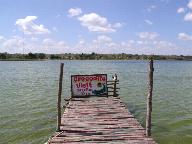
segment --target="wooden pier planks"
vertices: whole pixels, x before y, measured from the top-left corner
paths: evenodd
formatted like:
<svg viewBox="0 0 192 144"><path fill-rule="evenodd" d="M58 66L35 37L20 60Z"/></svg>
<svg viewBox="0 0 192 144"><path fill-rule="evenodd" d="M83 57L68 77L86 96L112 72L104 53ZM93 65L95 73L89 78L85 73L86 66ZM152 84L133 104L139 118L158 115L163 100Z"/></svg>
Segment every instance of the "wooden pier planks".
<svg viewBox="0 0 192 144"><path fill-rule="evenodd" d="M61 120L61 124L60 128L61 132L57 132L53 137L49 139L48 144L63 144L67 143L72 144L83 144L88 143L95 144L99 143L120 144L118 143L125 144L155 144L154 140L145 136L145 131L140 124L127 109L120 99L117 97L92 97L88 98L74 98L70 100L68 105L66 108Z"/></svg>

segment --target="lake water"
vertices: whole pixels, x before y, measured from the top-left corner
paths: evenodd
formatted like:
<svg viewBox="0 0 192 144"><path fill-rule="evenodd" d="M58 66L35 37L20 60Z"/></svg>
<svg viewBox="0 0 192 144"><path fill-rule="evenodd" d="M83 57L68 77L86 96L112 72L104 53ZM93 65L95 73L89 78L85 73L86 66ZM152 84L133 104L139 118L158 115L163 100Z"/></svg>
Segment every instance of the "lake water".
<svg viewBox="0 0 192 144"><path fill-rule="evenodd" d="M55 132L57 111L56 106L60 62L64 62L64 71L63 92L62 97L70 95L70 75L75 74L81 74L104 73L108 74L108 78L111 78L112 74L117 73L120 83L120 94L121 98L138 120L145 126L146 101L147 91L147 61L26 61L8 62L4 61L0 63L0 144L40 144L46 142L51 135ZM192 144L192 62L188 61L155 61L154 66L155 67L154 78L153 107L152 124L153 122L152 133L155 140L160 144Z"/></svg>

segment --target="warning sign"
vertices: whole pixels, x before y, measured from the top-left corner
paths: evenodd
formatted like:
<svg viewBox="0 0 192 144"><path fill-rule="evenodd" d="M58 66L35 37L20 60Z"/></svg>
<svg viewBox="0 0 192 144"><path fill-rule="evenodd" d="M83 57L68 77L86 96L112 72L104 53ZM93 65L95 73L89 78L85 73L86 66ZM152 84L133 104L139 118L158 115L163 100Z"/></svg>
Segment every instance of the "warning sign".
<svg viewBox="0 0 192 144"><path fill-rule="evenodd" d="M72 97L89 96L98 96L107 95L107 74L95 74L93 75L72 75L71 78L71 85Z"/></svg>

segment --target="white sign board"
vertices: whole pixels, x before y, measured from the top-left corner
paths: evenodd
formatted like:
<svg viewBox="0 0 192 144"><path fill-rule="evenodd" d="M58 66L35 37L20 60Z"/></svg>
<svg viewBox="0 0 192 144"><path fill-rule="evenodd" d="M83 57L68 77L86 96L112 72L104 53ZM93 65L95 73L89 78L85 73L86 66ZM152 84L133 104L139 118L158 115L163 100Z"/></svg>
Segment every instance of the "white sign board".
<svg viewBox="0 0 192 144"><path fill-rule="evenodd" d="M100 96L107 95L107 75L105 74L95 74L93 75L72 75L71 78L71 87L72 97L76 97L91 96Z"/></svg>

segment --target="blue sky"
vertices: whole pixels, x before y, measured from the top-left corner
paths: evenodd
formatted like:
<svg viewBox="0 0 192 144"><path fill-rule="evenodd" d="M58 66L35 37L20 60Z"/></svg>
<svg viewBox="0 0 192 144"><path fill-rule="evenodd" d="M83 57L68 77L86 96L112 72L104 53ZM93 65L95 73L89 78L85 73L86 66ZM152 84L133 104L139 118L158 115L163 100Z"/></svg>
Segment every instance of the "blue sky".
<svg viewBox="0 0 192 144"><path fill-rule="evenodd" d="M0 0L0 52L17 53L39 52L48 53L89 53L93 52L100 53L120 53L143 54L162 54L169 55L173 54L180 55L192 55L192 0L16 0Z"/></svg>

